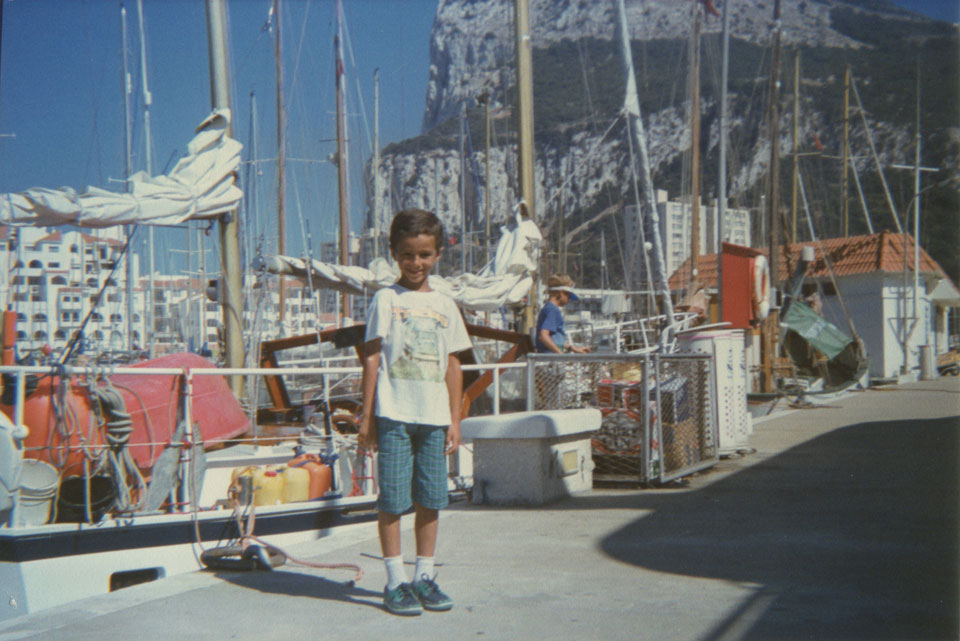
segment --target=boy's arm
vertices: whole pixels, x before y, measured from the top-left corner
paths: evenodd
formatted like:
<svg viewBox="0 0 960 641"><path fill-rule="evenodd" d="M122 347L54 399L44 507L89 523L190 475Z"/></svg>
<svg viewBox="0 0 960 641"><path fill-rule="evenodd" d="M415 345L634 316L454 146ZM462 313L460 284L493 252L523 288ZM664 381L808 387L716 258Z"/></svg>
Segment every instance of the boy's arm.
<svg viewBox="0 0 960 641"><path fill-rule="evenodd" d="M460 426L462 405L463 381L460 359L457 353L450 353L448 357L448 363L445 380L447 386L450 406L451 423L447 431L446 441L444 454L450 454L457 450L460 444L461 438Z"/></svg>
<svg viewBox="0 0 960 641"><path fill-rule="evenodd" d="M551 352L562 353L562 351L553 340L550 330L546 329L541 329L538 335L540 342L550 350Z"/></svg>
<svg viewBox="0 0 960 641"><path fill-rule="evenodd" d="M364 343L364 352L361 387L362 399L362 409L358 440L359 447L375 451L377 444L377 430L375 421L373 416L376 402L375 397L379 364L381 355L380 350L381 340L379 337Z"/></svg>

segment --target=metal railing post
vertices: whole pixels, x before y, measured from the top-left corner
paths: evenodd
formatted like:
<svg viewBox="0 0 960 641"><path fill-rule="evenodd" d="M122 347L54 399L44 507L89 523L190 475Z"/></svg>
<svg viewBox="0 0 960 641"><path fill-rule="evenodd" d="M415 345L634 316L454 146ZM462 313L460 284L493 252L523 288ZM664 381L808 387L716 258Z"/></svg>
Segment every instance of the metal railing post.
<svg viewBox="0 0 960 641"><path fill-rule="evenodd" d="M533 411L535 408L535 386L534 367L535 369L534 359L529 357L528 354L526 372L526 384L527 392L526 407L527 411Z"/></svg>

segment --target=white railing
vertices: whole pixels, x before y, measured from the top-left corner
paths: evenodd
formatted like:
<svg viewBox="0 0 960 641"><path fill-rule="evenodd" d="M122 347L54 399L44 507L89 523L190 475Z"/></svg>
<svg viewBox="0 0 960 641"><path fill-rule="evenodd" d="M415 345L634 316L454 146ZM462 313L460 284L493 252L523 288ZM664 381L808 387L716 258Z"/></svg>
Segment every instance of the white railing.
<svg viewBox="0 0 960 641"><path fill-rule="evenodd" d="M40 366L0 366L0 374L11 374L15 375L14 416L10 417L16 425L23 425L23 409L26 396L26 379L27 375L73 376L93 378L115 375L152 376L179 376L185 378L182 391L185 395L184 420L191 424L191 407L193 378L197 376L321 376L323 381L324 401L330 406L330 390L335 386L330 381L330 377L356 376L362 374L362 368L357 366L343 367L292 367L270 368L190 368L121 367L109 366L64 366L60 367ZM508 363L488 363L464 365L463 370L483 373L489 371L493 373L492 392L494 414L500 414L501 396L501 375L504 370L523 369L528 366L525 362Z"/></svg>

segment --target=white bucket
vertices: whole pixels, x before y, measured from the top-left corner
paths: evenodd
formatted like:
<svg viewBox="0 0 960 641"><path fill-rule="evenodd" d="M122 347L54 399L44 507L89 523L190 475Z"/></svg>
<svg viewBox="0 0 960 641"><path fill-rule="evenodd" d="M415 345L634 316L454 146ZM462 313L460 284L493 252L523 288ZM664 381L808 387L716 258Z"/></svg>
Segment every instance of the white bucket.
<svg viewBox="0 0 960 641"><path fill-rule="evenodd" d="M17 510L17 521L19 525L28 526L41 525L49 522L52 502L57 490L59 479L59 474L58 470L46 462L33 459L24 459L22 462L19 503Z"/></svg>

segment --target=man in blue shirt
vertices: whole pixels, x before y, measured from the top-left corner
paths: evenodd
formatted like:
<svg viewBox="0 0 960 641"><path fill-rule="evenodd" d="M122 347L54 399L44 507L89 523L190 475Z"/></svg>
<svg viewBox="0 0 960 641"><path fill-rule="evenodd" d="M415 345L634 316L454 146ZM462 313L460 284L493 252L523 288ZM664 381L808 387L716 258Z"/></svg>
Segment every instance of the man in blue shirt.
<svg viewBox="0 0 960 641"><path fill-rule="evenodd" d="M573 282L568 274L554 274L547 280L548 294L548 299L539 313L536 328L536 338L535 343L537 352L550 352L561 353L565 352L586 353L590 351L587 347L573 346L566 335L563 316L561 309L571 300L579 300L573 289Z"/></svg>

